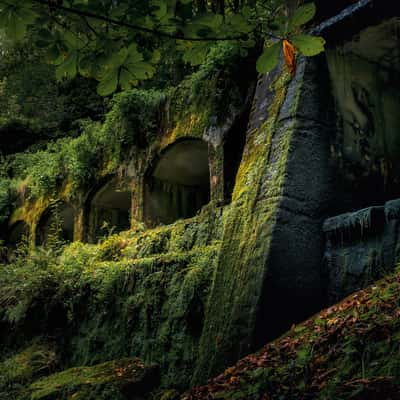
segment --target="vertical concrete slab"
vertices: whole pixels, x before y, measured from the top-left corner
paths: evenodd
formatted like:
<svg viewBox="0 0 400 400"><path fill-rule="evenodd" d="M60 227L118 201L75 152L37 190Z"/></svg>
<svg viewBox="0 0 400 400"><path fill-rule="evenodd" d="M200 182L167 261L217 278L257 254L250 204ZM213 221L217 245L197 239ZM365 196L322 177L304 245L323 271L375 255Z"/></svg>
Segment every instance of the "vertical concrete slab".
<svg viewBox="0 0 400 400"><path fill-rule="evenodd" d="M329 206L331 195L329 157L329 136L334 128L328 75L324 57L316 59L301 60L295 76L291 79L282 67L261 78L257 87L242 161L238 173L231 207L226 216L223 243L211 290L200 347L199 361L193 383L203 382L208 376L219 372L242 356L253 350L265 340L281 333L292 323L311 314L323 305L323 284L321 273L323 246L322 221Z"/></svg>

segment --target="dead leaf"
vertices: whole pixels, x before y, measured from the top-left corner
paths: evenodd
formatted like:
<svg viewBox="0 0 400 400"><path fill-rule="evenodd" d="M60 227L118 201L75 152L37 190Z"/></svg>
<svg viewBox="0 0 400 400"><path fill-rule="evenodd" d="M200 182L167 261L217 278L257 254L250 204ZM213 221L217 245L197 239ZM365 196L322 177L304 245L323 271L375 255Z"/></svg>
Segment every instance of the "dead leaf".
<svg viewBox="0 0 400 400"><path fill-rule="evenodd" d="M282 43L284 56L285 60L288 70L291 75L295 75L294 74L296 70L295 49L294 47L288 40L284 39Z"/></svg>

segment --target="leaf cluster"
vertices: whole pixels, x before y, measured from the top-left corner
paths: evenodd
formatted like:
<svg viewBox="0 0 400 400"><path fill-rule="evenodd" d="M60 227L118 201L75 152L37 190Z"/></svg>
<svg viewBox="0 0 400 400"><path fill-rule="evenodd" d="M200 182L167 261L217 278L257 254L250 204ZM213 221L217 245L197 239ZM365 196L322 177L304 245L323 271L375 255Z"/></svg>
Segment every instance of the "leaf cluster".
<svg viewBox="0 0 400 400"><path fill-rule="evenodd" d="M324 39L300 33L301 28L312 20L315 14L315 6L313 2L299 8L290 17L288 8L283 0L268 0L223 2L219 0L157 0L132 2L127 0L102 0L91 1L75 0L53 3L50 9L46 0L24 0L15 4L7 0L0 0L0 25L11 40L21 40L28 30L33 33L35 45L44 50L49 61L56 66L57 79L72 79L78 74L92 77L99 81L97 92L104 97L118 90L126 90L154 76L158 64L163 62L162 49L173 43L175 51L182 54L183 62L193 65L200 65L217 41L233 41L240 44L241 54L245 55L265 39L288 40L305 56L311 56L323 51ZM257 64L258 72L267 72L276 65L279 52L279 44L275 43L262 54Z"/></svg>
<svg viewBox="0 0 400 400"><path fill-rule="evenodd" d="M301 28L312 20L316 13L316 8L315 3L309 3L298 8L291 17L280 24L273 27L278 39L272 44L267 45L257 62L257 71L264 73L270 72L277 65L282 46L285 50L285 43L289 43L295 47L302 55L307 57L314 56L324 51L325 42L323 38L307 34L301 33ZM286 61L289 66L291 62L285 54Z"/></svg>

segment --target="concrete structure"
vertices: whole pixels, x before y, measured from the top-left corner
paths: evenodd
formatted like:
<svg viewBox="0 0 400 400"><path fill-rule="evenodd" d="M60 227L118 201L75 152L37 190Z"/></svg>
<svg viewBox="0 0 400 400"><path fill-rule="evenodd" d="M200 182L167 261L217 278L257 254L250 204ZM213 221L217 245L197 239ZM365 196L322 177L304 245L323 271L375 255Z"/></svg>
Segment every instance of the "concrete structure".
<svg viewBox="0 0 400 400"><path fill-rule="evenodd" d="M217 219L223 228L204 316L196 327L201 333L196 340L196 361L193 383L202 381L286 330L292 325L377 276L375 265L392 268L397 261L397 212L391 213L393 203L386 203L386 208L377 207L400 196L400 121L398 114L400 107L400 10L386 1L361 0L321 24L315 31L327 38L327 52L321 56L305 59L299 57L295 77L290 77L282 63L268 75L259 77L255 91L250 78L246 93L241 93L240 106L230 104L222 119L218 120L213 109L203 113L181 99L188 110L178 121L165 105L156 141L144 149L134 148L130 160L111 175L102 172L87 193L79 193L72 204L73 230L74 240L95 241L102 235L99 230L104 220L119 229L145 227L150 228L192 216L203 209L221 210ZM40 223L51 203L50 199L42 199L33 205L23 205L15 212L10 224L23 220L31 226L31 239L40 236ZM354 251L374 260L372 269L360 259L346 260ZM347 286L342 270L344 266L361 281ZM353 223L366 215L369 223ZM63 202L67 187L60 191L59 200ZM365 209L354 214L333 218L344 213ZM180 250L192 249L184 240ZM33 207L35 212L24 212L24 208ZM361 235L356 234L358 227L364 229Z"/></svg>

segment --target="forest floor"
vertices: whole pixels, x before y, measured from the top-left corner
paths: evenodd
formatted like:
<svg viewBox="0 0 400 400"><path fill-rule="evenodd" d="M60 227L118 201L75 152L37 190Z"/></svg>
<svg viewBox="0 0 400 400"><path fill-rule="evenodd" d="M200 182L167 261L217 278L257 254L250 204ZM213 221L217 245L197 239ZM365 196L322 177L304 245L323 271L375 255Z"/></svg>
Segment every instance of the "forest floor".
<svg viewBox="0 0 400 400"><path fill-rule="evenodd" d="M236 399L286 399L357 399L361 400L374 399L400 399L400 274L398 273L376 283L365 289L351 295L336 305L324 310L305 322L292 327L289 333L268 344L256 353L248 356L215 378L209 381L207 385L194 388L183 396L183 400Z"/></svg>

